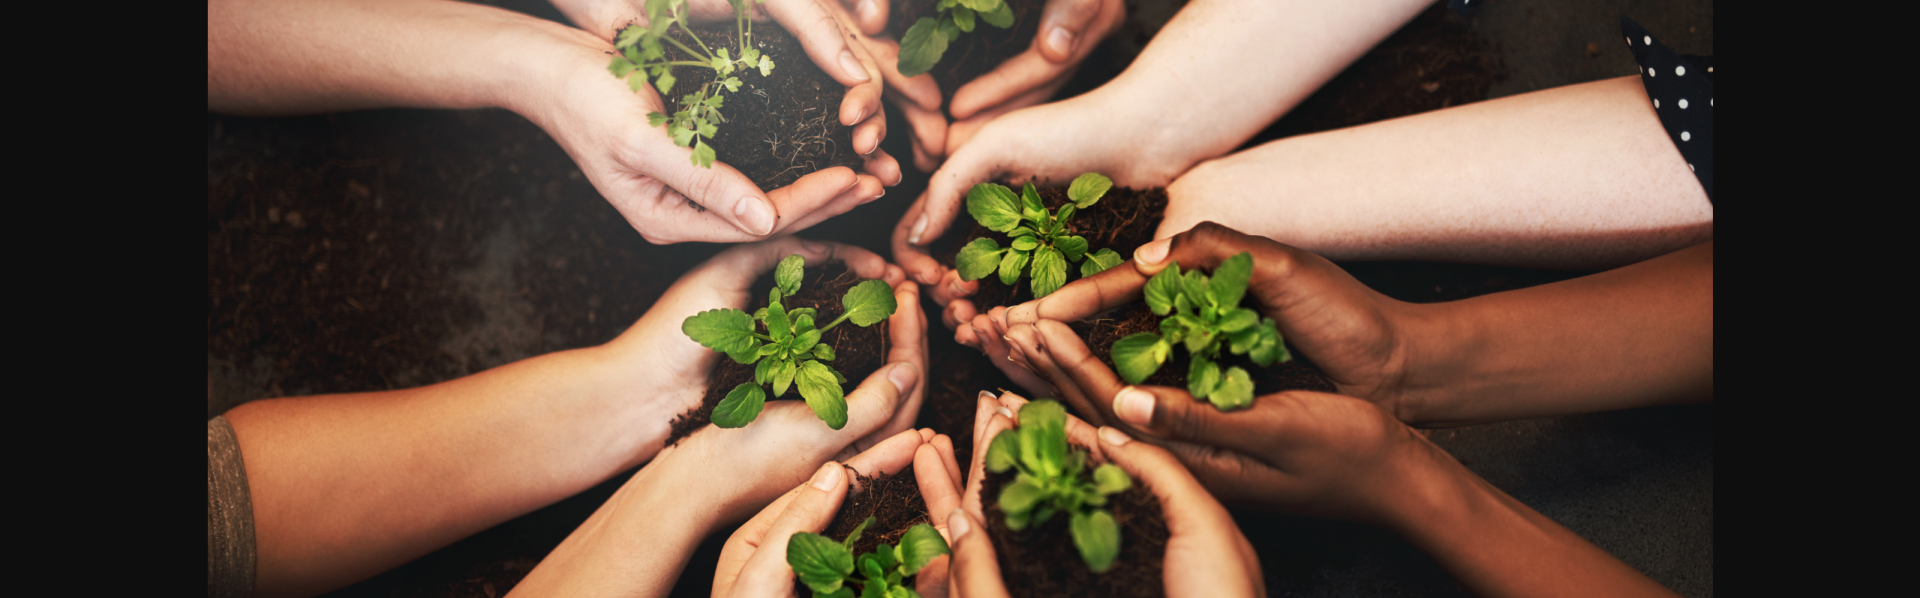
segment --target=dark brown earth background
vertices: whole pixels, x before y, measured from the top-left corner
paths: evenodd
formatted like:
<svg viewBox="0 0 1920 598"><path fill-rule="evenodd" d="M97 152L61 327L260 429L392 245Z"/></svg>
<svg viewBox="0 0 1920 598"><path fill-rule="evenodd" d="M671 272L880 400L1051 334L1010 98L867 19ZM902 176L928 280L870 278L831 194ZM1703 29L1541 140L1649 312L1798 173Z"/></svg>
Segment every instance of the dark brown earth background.
<svg viewBox="0 0 1920 598"><path fill-rule="evenodd" d="M502 110L439 111L383 110L296 118L254 119L208 114L207 417L253 399L413 387L451 379L535 355L606 342L636 320L681 273L724 247L704 244L650 246L608 205L550 137L523 118ZM1431 438L1487 480L1685 596L1713 594L1713 410L1704 405L1539 419L1432 432ZM1632 74L1634 63L1618 42L1618 16L1631 16L1680 53L1712 54L1712 6L1706 2L1493 0L1470 20L1435 9L1402 30L1254 141L1335 128L1545 88ZM1427 557L1389 534L1359 525L1236 511L1241 527L1259 552L1271 595L1459 595L1465 592ZM338 596L501 596L626 479L627 472L581 494L508 522L339 592ZM1343 265L1380 292L1409 301L1444 301L1545 283L1584 273L1386 261ZM1008 383L936 324L930 346L935 366L921 423L961 439L970 431L974 393ZM906 180L885 198L812 228L804 236L842 240L888 255L887 235L927 180L905 160ZM1063 94L1085 91L1118 73L1179 4L1131 1L1129 22L1095 52ZM717 530L687 567L674 594L703 597L710 591L714 558L730 530ZM910 158L906 124L890 113L888 152ZM545 2L488 2L563 21Z"/></svg>

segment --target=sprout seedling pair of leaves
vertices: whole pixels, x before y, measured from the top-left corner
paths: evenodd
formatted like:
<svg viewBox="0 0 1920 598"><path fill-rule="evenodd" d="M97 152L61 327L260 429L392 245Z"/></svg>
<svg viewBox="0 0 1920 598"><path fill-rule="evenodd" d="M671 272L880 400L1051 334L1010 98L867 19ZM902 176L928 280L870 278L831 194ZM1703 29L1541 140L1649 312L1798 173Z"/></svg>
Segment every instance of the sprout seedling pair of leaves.
<svg viewBox="0 0 1920 598"><path fill-rule="evenodd" d="M1020 409L1018 428L1003 431L990 442L985 465L990 472L1001 473L1014 468L1018 473L1013 483L1001 489L997 504L1006 515L1005 524L1013 532L1044 523L1056 513L1070 513L1069 530L1077 550L1092 571L1102 574L1113 566L1121 549L1119 529L1111 513L1101 507L1107 504L1107 497L1130 488L1133 480L1117 466L1104 463L1093 470L1090 480L1086 474L1087 451L1069 448L1066 437L1066 411L1057 401L1036 399Z"/></svg>
<svg viewBox="0 0 1920 598"><path fill-rule="evenodd" d="M914 576L934 558L950 553L949 545L933 527L924 523L914 525L902 537L898 547L882 543L872 552L854 557L852 547L866 528L877 520L871 516L855 528L844 541L836 542L818 534L799 532L789 538L787 559L796 576L820 598L919 598L918 593L904 583L905 578Z"/></svg>
<svg viewBox="0 0 1920 598"><path fill-rule="evenodd" d="M693 148L692 163L709 169L717 156L704 139L711 139L718 133L718 124L727 121L721 113L725 98L720 91L737 92L743 82L733 73L758 70L762 77L770 76L775 64L752 45L752 20L748 17L749 2L765 3L765 0L728 0L735 14L739 51L731 54L728 48L709 49L690 29L685 0L647 0L644 7L648 17L647 27L631 26L621 32L615 40L617 53L608 68L614 77L626 80L631 90L637 92L650 81L664 99L676 83L671 67L686 66L712 68L716 76L693 93L682 96L681 109L670 116L659 112L649 113L650 126L657 127L665 123L676 145ZM668 24L677 25L699 48L692 48L665 34ZM693 56L698 60L667 60L662 40Z"/></svg>
<svg viewBox="0 0 1920 598"><path fill-rule="evenodd" d="M1069 204L1052 213L1045 209L1034 186L1028 182L1018 197L1007 187L991 183L976 184L967 196L967 211L982 225L991 230L1008 234L1012 239L1008 247L1003 248L991 238L976 238L963 247L956 259L958 273L964 281L978 280L998 271L1001 282L1010 286L1016 283L1024 270L1031 269L1031 289L1036 298L1047 296L1065 284L1068 262L1079 262L1081 277L1091 276L1121 263L1125 259L1109 248L1091 252L1086 238L1069 234L1066 225L1077 212L1095 204L1113 185L1109 178L1097 173L1086 173L1075 179L1068 188Z"/></svg>
<svg viewBox="0 0 1920 598"><path fill-rule="evenodd" d="M825 363L836 358L834 348L819 341L825 332L848 320L863 328L888 318L898 308L891 288L882 280L864 280L842 297L843 313L825 327L815 327L815 308L785 309L781 300L799 292L805 258L796 254L784 258L775 269L776 286L770 291L769 306L750 315L740 309L715 309L696 314L683 321L683 333L703 346L727 354L739 364L755 364L755 382L738 385L713 409L711 421L721 428L739 428L757 419L768 397L762 386L771 384L776 399L795 386L814 413L834 430L841 429L847 422L847 408L841 386L847 379Z"/></svg>
<svg viewBox="0 0 1920 598"><path fill-rule="evenodd" d="M1182 273L1177 261L1149 280L1143 293L1150 308L1156 315L1169 316L1160 322L1160 333L1137 333L1115 342L1111 348L1113 362L1121 377L1131 384L1139 384L1163 366L1175 345L1185 345L1191 359L1187 387L1193 398L1208 400L1223 412L1252 405L1253 385L1248 373L1237 365L1223 371L1216 362L1223 344L1235 355L1246 355L1261 368L1292 360L1273 321L1239 305L1250 280L1253 265L1250 253L1244 252L1223 261L1210 277L1196 270Z"/></svg>
<svg viewBox="0 0 1920 598"><path fill-rule="evenodd" d="M909 77L917 76L929 70L941 59L949 44L959 39L960 33L974 31L977 19L1002 30L1010 28L1014 21L1014 14L1004 0L938 0L936 17L918 19L902 36L897 66L902 75Z"/></svg>

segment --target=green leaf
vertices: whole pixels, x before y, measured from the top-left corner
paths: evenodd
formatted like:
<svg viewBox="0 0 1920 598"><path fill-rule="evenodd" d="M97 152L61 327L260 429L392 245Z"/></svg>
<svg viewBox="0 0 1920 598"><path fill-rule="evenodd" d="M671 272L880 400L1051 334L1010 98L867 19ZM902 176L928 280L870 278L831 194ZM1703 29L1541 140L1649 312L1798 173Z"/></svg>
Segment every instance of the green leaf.
<svg viewBox="0 0 1920 598"><path fill-rule="evenodd" d="M1213 272L1210 282L1211 292L1217 303L1222 309L1238 306L1248 286L1251 274L1252 262L1250 252L1242 252L1223 261Z"/></svg>
<svg viewBox="0 0 1920 598"><path fill-rule="evenodd" d="M902 537L900 547L902 572L907 575L915 575L936 557L950 553L949 546L935 528L925 523L913 525Z"/></svg>
<svg viewBox="0 0 1920 598"><path fill-rule="evenodd" d="M692 163L703 168L710 168L717 157L715 150L703 141L698 141L690 158Z"/></svg>
<svg viewBox="0 0 1920 598"><path fill-rule="evenodd" d="M1168 266L1149 280L1144 289L1144 295L1150 309L1155 315L1164 316L1170 313L1175 305L1176 299L1181 290L1181 272L1177 262Z"/></svg>
<svg viewBox="0 0 1920 598"><path fill-rule="evenodd" d="M993 273L1000 263L1002 250L996 241L990 238L982 237L973 240L961 249L956 259L957 272L962 280L971 281L983 278ZM1016 246L1019 240L1015 239Z"/></svg>
<svg viewBox="0 0 1920 598"><path fill-rule="evenodd" d="M1029 236L1021 236L1013 238L1010 246L1014 249L1024 251L1031 251L1039 246L1039 241L1035 237Z"/></svg>
<svg viewBox="0 0 1920 598"><path fill-rule="evenodd" d="M811 308L789 310L788 315L793 326L793 330L797 336L816 329ZM798 345L795 346L799 350L806 350ZM811 342L804 347L812 347ZM818 342L816 338L814 342Z"/></svg>
<svg viewBox="0 0 1920 598"><path fill-rule="evenodd" d="M958 39L960 31L956 23L952 19L950 14L948 18L944 19L939 22L939 33L943 36L950 42Z"/></svg>
<svg viewBox="0 0 1920 598"><path fill-rule="evenodd" d="M766 325L769 334L775 342L785 341L792 336L790 323L785 309L777 296L771 298L766 317L763 321Z"/></svg>
<svg viewBox="0 0 1920 598"><path fill-rule="evenodd" d="M985 465L988 470L994 473L1002 473L1014 465L1019 453L1019 435L1011 430L1004 430L991 441L986 458Z"/></svg>
<svg viewBox="0 0 1920 598"><path fill-rule="evenodd" d="M624 78L636 68L634 64L626 58L622 56L616 56L610 62L608 69L615 78Z"/></svg>
<svg viewBox="0 0 1920 598"><path fill-rule="evenodd" d="M783 360L769 360L777 362L778 366L773 372L772 380L773 386L773 396L777 398L784 395L794 380L797 374L797 368L793 361Z"/></svg>
<svg viewBox="0 0 1920 598"><path fill-rule="evenodd" d="M1021 214L1018 200L1011 190L1004 186L992 183L980 183L972 187L967 196L967 209L977 222L989 229L998 232L1007 232L1019 225Z"/></svg>
<svg viewBox="0 0 1920 598"><path fill-rule="evenodd" d="M698 313L683 320L682 331L690 338L704 347L718 351L729 353L758 348L758 340L754 337L755 329L753 318L741 309L716 309Z"/></svg>
<svg viewBox="0 0 1920 598"><path fill-rule="evenodd" d="M877 546L872 554L877 558L884 569L894 570L900 562L900 550L896 547L887 543L882 543ZM893 571L888 575L889 579L898 574L898 571Z"/></svg>
<svg viewBox="0 0 1920 598"><path fill-rule="evenodd" d="M886 576L886 569L882 567L880 558L873 554L866 554L858 558L859 564L858 569L869 581L866 590L863 594L863 598L874 594L874 590L885 588L884 580ZM880 594L884 597L884 591Z"/></svg>
<svg viewBox="0 0 1920 598"><path fill-rule="evenodd" d="M1032 275L1032 290L1035 297L1039 298L1047 296L1065 284L1066 262L1060 251L1052 247L1042 246L1034 252Z"/></svg>
<svg viewBox="0 0 1920 598"><path fill-rule="evenodd" d="M812 595L812 598L855 598L856 596L851 586L843 586L833 591L824 593L815 591Z"/></svg>
<svg viewBox="0 0 1920 598"><path fill-rule="evenodd" d="M755 369L755 383L759 385L767 385L772 381L780 366L783 361L774 359L760 360Z"/></svg>
<svg viewBox="0 0 1920 598"><path fill-rule="evenodd" d="M1030 227L1023 226L1019 226L1011 230L1006 232L1007 236L1015 238L1025 236L1035 236L1039 233Z"/></svg>
<svg viewBox="0 0 1920 598"><path fill-rule="evenodd" d="M736 77L729 77L723 82L723 86L730 92L737 92L743 83ZM715 97L718 99L719 95Z"/></svg>
<svg viewBox="0 0 1920 598"><path fill-rule="evenodd" d="M888 598L922 598L919 594L912 589L901 585L890 585L888 592Z"/></svg>
<svg viewBox="0 0 1920 598"><path fill-rule="evenodd" d="M897 303L891 287L882 280L866 280L857 285L842 298L842 303L845 310L843 316L859 326L866 327L886 319L896 311Z"/></svg>
<svg viewBox="0 0 1920 598"><path fill-rule="evenodd" d="M1087 260L1080 264L1080 273L1083 278L1090 277L1120 264L1125 260L1116 252L1110 249L1103 248L1096 252L1089 254Z"/></svg>
<svg viewBox="0 0 1920 598"><path fill-rule="evenodd" d="M847 408L842 389L834 371L817 361L806 361L800 365L796 379L802 396L818 417L827 423L831 429L838 430L844 427L847 421Z"/></svg>
<svg viewBox="0 0 1920 598"><path fill-rule="evenodd" d="M1014 15L1009 5L1008 6L1003 1L997 9L986 11L979 11L979 17L994 27L1004 29L1009 28L1013 23L1014 19Z"/></svg>
<svg viewBox="0 0 1920 598"><path fill-rule="evenodd" d="M758 63L758 68L763 77L768 77L775 68L775 64L766 56L760 56Z"/></svg>
<svg viewBox="0 0 1920 598"><path fill-rule="evenodd" d="M1084 209L1094 204L1108 192L1113 185L1112 180L1102 174L1089 172L1081 175L1070 184L1068 191L1068 197L1080 208Z"/></svg>
<svg viewBox="0 0 1920 598"><path fill-rule="evenodd" d="M1189 392L1195 400L1206 399L1220 384L1220 367L1215 363L1202 357L1194 356L1191 360L1188 378Z"/></svg>
<svg viewBox="0 0 1920 598"><path fill-rule="evenodd" d="M648 114L650 126L653 127L658 127L666 123L670 119L666 114L659 112L652 112Z"/></svg>
<svg viewBox="0 0 1920 598"><path fill-rule="evenodd" d="M1256 346L1261 336L1256 326L1241 329L1233 332L1225 333L1229 341L1232 354L1237 355L1246 354Z"/></svg>
<svg viewBox="0 0 1920 598"><path fill-rule="evenodd" d="M1253 328L1259 333L1259 338L1252 348L1250 357L1255 363L1264 367L1279 363L1284 363L1292 360L1290 353L1286 348L1274 322L1269 318L1263 318L1260 326Z"/></svg>
<svg viewBox="0 0 1920 598"><path fill-rule="evenodd" d="M630 26L620 32L615 41L616 48L627 48L631 47L639 41L647 30L643 27L635 26Z"/></svg>
<svg viewBox="0 0 1920 598"><path fill-rule="evenodd" d="M1139 384L1155 373L1164 364L1166 352L1157 348L1166 346L1159 335L1152 333L1136 333L1115 342L1111 347L1111 356L1115 368L1121 377L1130 384Z"/></svg>
<svg viewBox="0 0 1920 598"><path fill-rule="evenodd" d="M1126 490L1132 486L1132 478L1119 467L1111 463L1101 465L1093 471L1093 475L1095 482L1095 492L1101 495L1112 495Z"/></svg>
<svg viewBox="0 0 1920 598"><path fill-rule="evenodd" d="M638 93L647 83L647 79L643 71L636 70L631 73L627 80L631 92Z"/></svg>
<svg viewBox="0 0 1920 598"><path fill-rule="evenodd" d="M1056 476L1064 471L1068 452L1066 436L1066 413L1064 407L1057 401L1043 399L1032 401L1023 406L1018 414L1019 430L1021 434L1020 449L1021 459L1038 473L1047 476Z"/></svg>
<svg viewBox="0 0 1920 598"><path fill-rule="evenodd" d="M1253 385L1247 372L1236 365L1227 369L1225 378L1208 399L1221 411L1229 411L1250 406L1253 400Z"/></svg>
<svg viewBox="0 0 1920 598"><path fill-rule="evenodd" d="M1073 215L1077 213L1078 209L1073 204L1068 204L1061 207L1057 212L1054 218L1057 228L1063 227L1065 222L1069 221Z"/></svg>
<svg viewBox="0 0 1920 598"><path fill-rule="evenodd" d="M812 329L797 333L792 345L793 349L796 353L804 354L810 352L814 346L818 345L823 331ZM809 329L812 321L809 320Z"/></svg>
<svg viewBox="0 0 1920 598"><path fill-rule="evenodd" d="M661 95L669 94L677 79L668 71L658 75L654 85Z"/></svg>
<svg viewBox="0 0 1920 598"><path fill-rule="evenodd" d="M717 134L717 127L704 119L696 119L696 131L701 137L711 138Z"/></svg>
<svg viewBox="0 0 1920 598"><path fill-rule="evenodd" d="M1000 280L1004 284L1010 286L1014 285L1022 274L1032 254L1026 251L1010 250L1003 255L999 265Z"/></svg>
<svg viewBox="0 0 1920 598"><path fill-rule="evenodd" d="M669 132L673 139L675 144L682 147L689 147L693 142L696 134L696 130L682 126L678 121L669 126Z"/></svg>
<svg viewBox="0 0 1920 598"><path fill-rule="evenodd" d="M1004 0L951 0L951 5L962 6L978 12L985 12L995 10L1004 4Z"/></svg>
<svg viewBox="0 0 1920 598"><path fill-rule="evenodd" d="M1218 323L1218 327L1222 331L1231 333L1251 327L1258 323L1259 318L1258 313L1250 309L1236 307L1226 311ZM1220 279L1216 275L1215 282Z"/></svg>
<svg viewBox="0 0 1920 598"><path fill-rule="evenodd" d="M1055 239L1054 245L1068 261L1077 262L1086 254L1089 244L1082 236L1063 236Z"/></svg>
<svg viewBox="0 0 1920 598"><path fill-rule="evenodd" d="M1090 569L1096 573L1103 573L1112 568L1120 551L1120 538L1118 526L1110 513L1105 510L1095 510L1090 513L1075 512L1071 518L1069 527L1075 546Z"/></svg>
<svg viewBox="0 0 1920 598"><path fill-rule="evenodd" d="M969 8L962 6L958 6L953 9L951 14L958 28L964 32L973 32L975 25L975 12Z"/></svg>
<svg viewBox="0 0 1920 598"><path fill-rule="evenodd" d="M1210 284L1207 275L1197 270L1191 270L1183 274L1181 282L1181 291L1186 294L1191 305L1196 309L1208 307L1213 300Z"/></svg>
<svg viewBox="0 0 1920 598"><path fill-rule="evenodd" d="M1020 531L1026 528L1031 517L1031 512L1024 511L1020 512L1012 512L1010 511L1005 513L1005 523L1008 529L1012 531Z"/></svg>
<svg viewBox="0 0 1920 598"><path fill-rule="evenodd" d="M932 18L921 18L907 30L901 39L897 68L903 76L912 77L925 73L940 60L947 48L949 38L940 33L938 21Z"/></svg>
<svg viewBox="0 0 1920 598"><path fill-rule="evenodd" d="M998 498L998 504L1002 510L1008 513L1025 513L1030 512L1037 502L1046 497L1047 492L1041 485L1024 476L1020 476L1014 483L1004 487Z"/></svg>
<svg viewBox="0 0 1920 598"><path fill-rule="evenodd" d="M1021 196L1022 207L1024 211L1045 212L1044 204L1038 194L1037 189L1032 182L1028 182L1023 185Z"/></svg>
<svg viewBox="0 0 1920 598"><path fill-rule="evenodd" d="M710 420L717 426L723 428L737 428L742 427L754 421L762 410L766 399L764 392L759 385L751 383L744 383L731 390L726 396L713 410Z"/></svg>
<svg viewBox="0 0 1920 598"><path fill-rule="evenodd" d="M841 543L850 550L861 536L865 529L877 521L876 517L870 516L855 527Z"/></svg>
<svg viewBox="0 0 1920 598"><path fill-rule="evenodd" d="M821 361L833 361L836 355L831 345L823 344L816 344L811 351L815 358Z"/></svg>
<svg viewBox="0 0 1920 598"><path fill-rule="evenodd" d="M741 51L740 60L748 64L756 64L762 54L757 49L751 48L746 48Z"/></svg>
<svg viewBox="0 0 1920 598"><path fill-rule="evenodd" d="M788 563L800 580L816 593L826 593L841 589L844 582L854 571L854 561L852 555L844 545L817 534L798 532L789 539L787 554Z"/></svg>

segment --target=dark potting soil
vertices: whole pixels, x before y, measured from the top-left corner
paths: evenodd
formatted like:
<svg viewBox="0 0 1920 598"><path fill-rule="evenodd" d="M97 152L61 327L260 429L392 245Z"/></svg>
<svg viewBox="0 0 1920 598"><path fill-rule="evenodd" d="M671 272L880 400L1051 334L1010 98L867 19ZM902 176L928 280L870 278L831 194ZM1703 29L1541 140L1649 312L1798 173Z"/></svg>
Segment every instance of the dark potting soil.
<svg viewBox="0 0 1920 598"><path fill-rule="evenodd" d="M1217 361L1223 370L1231 366L1241 367L1249 373L1254 385L1255 397L1290 390L1305 390L1333 393L1338 391L1332 380L1289 344L1293 360L1267 367L1256 366L1247 356L1223 353ZM1119 307L1110 313L1069 325L1085 341L1093 354L1111 367L1113 363L1110 355L1111 347L1117 341L1133 334L1144 332L1158 333L1161 316L1155 316L1143 301ZM1163 366L1145 380L1143 384L1186 388L1191 357L1183 348L1175 351Z"/></svg>
<svg viewBox="0 0 1920 598"><path fill-rule="evenodd" d="M1120 527L1121 553L1112 569L1096 575L1086 565L1073 543L1068 527L1069 515L1059 512L1045 522L1014 533L1004 524L1005 514L997 505L1000 489L1017 475L1011 471L1001 474L987 473L982 482L981 494L987 529L994 545L1005 586L1013 597L1094 596L1160 596L1164 594L1163 569L1168 531L1159 502L1145 486L1137 482L1126 491L1110 497L1107 507Z"/></svg>
<svg viewBox="0 0 1920 598"><path fill-rule="evenodd" d="M738 91L726 92L722 113L727 122L717 123L718 133L707 143L714 148L718 160L734 167L765 190L785 187L806 174L841 165L859 170L864 162L852 146L851 128L840 124L839 111L847 89L816 66L795 39L771 20L753 24L753 45L776 64L770 76L763 77L757 69L740 70L732 74L743 82ZM677 67L672 71L677 80L670 93L663 95L668 115L680 109L683 99L714 78L716 72L709 68ZM738 56L736 27L731 23L707 27L694 27L694 33L710 48L730 47L730 55ZM665 44L669 60L697 59L671 44ZM690 47L700 47L677 26L669 28L669 34Z"/></svg>
<svg viewBox="0 0 1920 598"><path fill-rule="evenodd" d="M1164 187L1139 190L1115 187L1093 206L1077 212L1068 224L1068 232L1087 238L1090 253L1109 248L1129 260L1135 248L1150 241L1164 214L1168 200ZM963 211L945 235L933 242L928 250L946 267L953 267L958 253L965 244L976 238L988 236L1004 247L1010 243L1010 237L980 225ZM1013 287L1001 283L996 273L978 281L978 290L970 299L982 314L994 307L1017 305L1033 299L1030 275L1023 274ZM1038 189L1043 205L1051 212L1069 203L1064 186ZM1068 264L1068 283L1078 279L1079 263Z"/></svg>
<svg viewBox="0 0 1920 598"><path fill-rule="evenodd" d="M961 86L996 68L1004 61L1029 49L1038 30L1044 6L1043 0L1006 0L1016 19L1011 27L1002 29L986 24L984 20L977 20L974 31L962 33L960 39L951 42L940 60L929 70L940 88L943 111L947 109L956 90ZM938 12L936 0L892 0L887 30L897 41L921 18L934 18Z"/></svg>
<svg viewBox="0 0 1920 598"><path fill-rule="evenodd" d="M910 465L894 475L856 476L861 492L847 496L835 518L820 534L837 541L842 541L861 523L869 517L875 518L875 522L867 527L851 548L855 556L872 552L881 543L897 546L908 529L917 524L931 522L919 489L914 468ZM796 577L795 596L808 596L812 593Z"/></svg>
<svg viewBox="0 0 1920 598"><path fill-rule="evenodd" d="M843 388L851 389L884 364L888 348L887 322L882 321L864 329L848 320L823 334L821 341L833 347L836 359L827 363L848 379ZM798 294L782 300L788 310L809 306L817 310L816 321L824 325L844 313L841 299L851 288L864 280L838 262L825 265L807 268ZM718 364L710 375L702 404L676 417L672 423L666 444L670 446L709 424L712 410L734 388L741 384L754 382L754 365L740 364L722 354ZM768 273L750 287L757 297L747 310L751 313L768 305L766 290L774 287L773 275ZM780 399L801 400L796 386L781 397L768 397L769 402Z"/></svg>

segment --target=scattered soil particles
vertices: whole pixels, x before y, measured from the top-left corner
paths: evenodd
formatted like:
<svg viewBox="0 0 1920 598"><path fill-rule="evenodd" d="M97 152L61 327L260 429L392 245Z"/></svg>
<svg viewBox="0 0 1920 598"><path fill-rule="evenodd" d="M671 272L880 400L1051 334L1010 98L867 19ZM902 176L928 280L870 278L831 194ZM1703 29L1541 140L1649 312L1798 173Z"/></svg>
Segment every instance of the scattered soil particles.
<svg viewBox="0 0 1920 598"><path fill-rule="evenodd" d="M857 484L862 490L847 497L835 518L821 534L836 541L843 541L858 525L869 517L875 518L875 522L864 530L861 536L851 547L854 555L870 553L881 543L897 546L905 532L915 525L931 521L918 486L914 468L910 465L893 475L863 476L855 474L849 468L848 473L856 476ZM795 596L811 596L811 591L795 578Z"/></svg>
<svg viewBox="0 0 1920 598"><path fill-rule="evenodd" d="M962 33L960 39L951 42L942 57L929 71L940 88L943 112L948 107L955 92L959 87L998 67L1004 61L1029 49L1038 30L1044 6L1043 0L1006 0L1016 19L1011 27L1002 30L977 19L974 31ZM936 0L893 0L887 29L897 41L921 18L934 18L938 12Z"/></svg>
<svg viewBox="0 0 1920 598"><path fill-rule="evenodd" d="M732 74L743 82L738 91L726 92L722 112L727 122L717 123L718 133L707 143L715 149L717 160L736 168L765 190L785 187L805 175L839 165L859 170L864 162L852 146L851 128L840 124L839 109L848 89L822 71L803 50L798 41L772 21L754 23L753 45L776 64L770 76L763 77L757 69L743 69ZM663 95L668 115L680 109L683 101L716 75L711 68L677 67L672 71L677 80L670 93ZM720 25L693 28L699 40L716 51L723 45L730 48L729 55L738 56L737 31L732 22ZM672 44L665 44L668 60L698 60ZM669 35L690 47L699 47L678 25L668 28Z"/></svg>
<svg viewBox="0 0 1920 598"><path fill-rule="evenodd" d="M1168 202L1164 187L1141 190L1115 187L1091 207L1078 211L1068 223L1068 233L1085 237L1089 244L1089 254L1105 249L1111 249L1129 260L1134 249L1150 241L1164 214ZM949 231L930 246L929 251L946 267L954 268L959 250L968 242L979 237L991 237L1003 247L1010 245L1011 237L980 225L963 211ZM996 307L1017 305L1033 299L1030 274L1025 272L1013 287L1000 282L997 272L978 281L978 290L970 299L982 314ZM1065 186L1038 188L1043 205L1052 213L1069 203ZM1069 263L1068 268L1068 283L1079 279L1079 263ZM1018 193L1018 185L1011 187Z"/></svg>
<svg viewBox="0 0 1920 598"><path fill-rule="evenodd" d="M993 541L1006 588L1015 598L1065 596L1160 596L1164 594L1163 569L1168 532L1159 502L1144 485L1137 482L1128 490L1110 497L1107 507L1120 527L1121 553L1112 569L1098 575L1088 568L1073 543L1068 526L1069 514L1058 513L1043 523L1018 532L1009 530L997 501L1001 488L1017 475L1010 471L1000 474L986 473L981 491L986 526Z"/></svg>
<svg viewBox="0 0 1920 598"><path fill-rule="evenodd" d="M846 388L854 387L884 364L888 348L887 321L882 321L864 329L848 320L824 333L820 341L834 347L835 359L827 363L847 378ZM798 294L782 300L788 310L809 306L817 310L815 321L825 325L845 312L840 300L850 289L864 280L839 263L835 262L806 269ZM712 410L734 388L741 384L754 382L754 364L743 365L721 354L717 367L710 375L702 404L676 417L672 423L666 445L671 446L709 424ZM748 288L758 296L747 311L751 313L768 305L766 290L774 287L774 279L770 272ZM786 395L768 398L769 403L780 399L801 400L796 387L791 387Z"/></svg>

